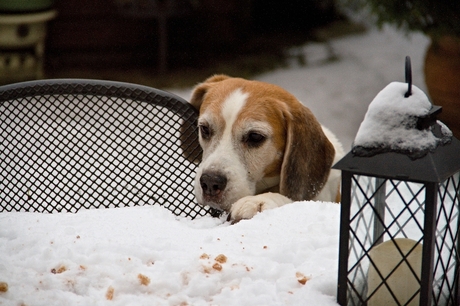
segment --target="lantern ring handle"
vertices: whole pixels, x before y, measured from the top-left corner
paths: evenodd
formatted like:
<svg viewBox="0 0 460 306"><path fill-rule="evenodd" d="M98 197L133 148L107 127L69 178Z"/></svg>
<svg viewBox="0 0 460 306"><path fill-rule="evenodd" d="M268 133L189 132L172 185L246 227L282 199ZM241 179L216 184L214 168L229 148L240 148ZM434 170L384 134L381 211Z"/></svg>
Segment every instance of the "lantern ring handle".
<svg viewBox="0 0 460 306"><path fill-rule="evenodd" d="M408 98L411 94L412 96L412 75L411 64L411 60L409 56L406 56L405 59L405 80L408 85L408 89L406 93L404 95L405 98Z"/></svg>

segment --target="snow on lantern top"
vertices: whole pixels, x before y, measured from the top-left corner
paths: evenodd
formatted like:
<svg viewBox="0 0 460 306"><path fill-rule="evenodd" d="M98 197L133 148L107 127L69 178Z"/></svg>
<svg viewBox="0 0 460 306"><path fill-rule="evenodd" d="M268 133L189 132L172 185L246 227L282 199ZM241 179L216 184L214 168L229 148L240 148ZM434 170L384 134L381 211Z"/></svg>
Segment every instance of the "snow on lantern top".
<svg viewBox="0 0 460 306"><path fill-rule="evenodd" d="M441 111L440 107L435 106L433 107L425 93L416 86L411 86L411 92L409 95L405 94L408 87L406 83L396 82L392 82L379 92L369 106L363 122L361 124L355 139L353 146L353 154L360 156L370 156L384 152L397 152L405 154L413 158L419 158L434 150L438 145L442 145L450 142L453 133L441 122L436 120L435 115Z"/></svg>
<svg viewBox="0 0 460 306"><path fill-rule="evenodd" d="M423 91L412 85L410 58L406 56L406 83L394 82L385 87L372 101L357 134L351 151L332 167L346 173L419 182L432 182L439 183L444 181L460 170L460 142L444 124L435 118L441 111L441 107L432 105Z"/></svg>

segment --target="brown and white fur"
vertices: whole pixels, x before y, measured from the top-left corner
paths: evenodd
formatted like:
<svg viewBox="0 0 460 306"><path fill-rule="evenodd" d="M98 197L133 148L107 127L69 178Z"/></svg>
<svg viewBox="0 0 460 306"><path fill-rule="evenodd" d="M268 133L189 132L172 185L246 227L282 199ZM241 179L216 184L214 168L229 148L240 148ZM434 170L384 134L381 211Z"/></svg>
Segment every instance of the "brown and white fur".
<svg viewBox="0 0 460 306"><path fill-rule="evenodd" d="M331 170L331 166L343 156L343 149L336 137L328 130L321 126L309 109L301 104L295 97L280 87L271 84L220 75L216 75L195 87L190 102L199 112L198 126L200 144L203 150L203 157L196 173L195 182L195 192L198 203L222 210L230 214L232 220L247 219L264 210L278 207L291 202L303 200L340 201L339 187L341 174L336 170Z"/></svg>

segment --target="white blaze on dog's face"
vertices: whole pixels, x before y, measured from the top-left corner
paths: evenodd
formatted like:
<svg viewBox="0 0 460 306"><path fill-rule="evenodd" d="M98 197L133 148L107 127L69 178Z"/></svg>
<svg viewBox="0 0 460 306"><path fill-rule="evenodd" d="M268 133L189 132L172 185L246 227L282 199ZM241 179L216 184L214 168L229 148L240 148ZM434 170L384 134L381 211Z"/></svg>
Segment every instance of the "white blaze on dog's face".
<svg viewBox="0 0 460 306"><path fill-rule="evenodd" d="M226 85L208 89L202 103L198 122L200 138L200 143L203 149L203 158L196 174L195 183L195 191L198 203L226 211L229 211L232 204L244 196L253 195L278 184L286 138L282 108L265 92L266 88L252 88L258 84L230 82Z"/></svg>

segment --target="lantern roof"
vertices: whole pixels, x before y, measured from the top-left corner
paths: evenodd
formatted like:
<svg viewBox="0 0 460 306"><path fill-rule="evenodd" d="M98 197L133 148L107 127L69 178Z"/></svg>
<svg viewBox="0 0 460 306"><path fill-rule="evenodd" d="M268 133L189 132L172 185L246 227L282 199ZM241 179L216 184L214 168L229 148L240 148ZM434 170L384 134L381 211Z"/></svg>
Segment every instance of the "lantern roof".
<svg viewBox="0 0 460 306"><path fill-rule="evenodd" d="M334 169L351 172L356 174L409 181L418 182L428 182L439 183L444 181L451 176L460 171L460 141L452 136L451 142L447 144L438 146L435 150L428 152L425 156L414 159L404 153L391 151L376 154L372 156L360 156L351 151L346 156L333 166Z"/></svg>

